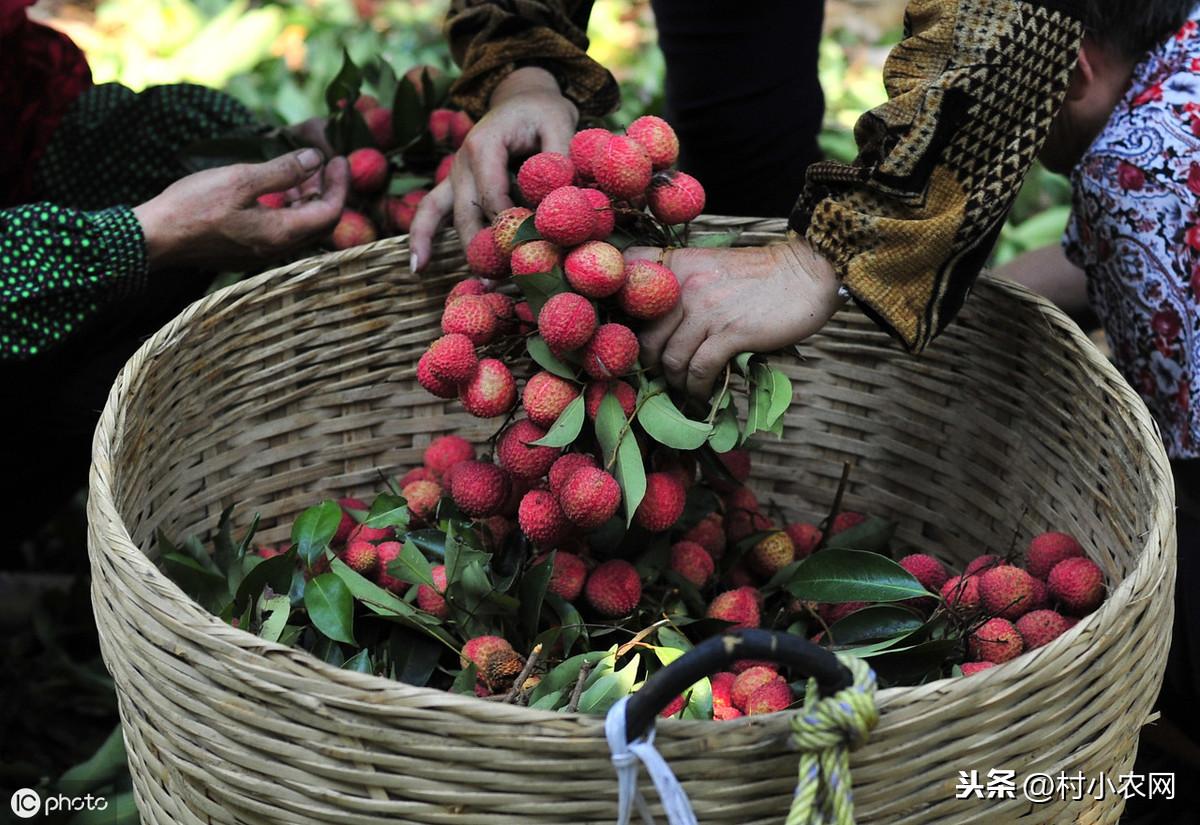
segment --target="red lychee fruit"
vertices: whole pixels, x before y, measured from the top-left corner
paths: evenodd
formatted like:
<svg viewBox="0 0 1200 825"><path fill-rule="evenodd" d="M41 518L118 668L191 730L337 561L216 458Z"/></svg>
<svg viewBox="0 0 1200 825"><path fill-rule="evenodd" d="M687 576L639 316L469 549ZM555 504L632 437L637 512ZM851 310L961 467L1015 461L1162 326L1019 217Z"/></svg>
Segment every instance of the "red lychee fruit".
<svg viewBox="0 0 1200 825"><path fill-rule="evenodd" d="M968 642L971 657L976 660L988 661L998 664L1011 660L1024 651L1024 644L1021 636L1011 622L1003 618L994 618L987 621L970 635Z"/></svg>
<svg viewBox="0 0 1200 825"><path fill-rule="evenodd" d="M449 610L444 598L447 580L444 565L438 565L432 569L432 577L436 587L432 587L422 584L418 586L416 601L418 608L440 619L446 619L449 615Z"/></svg>
<svg viewBox="0 0 1200 825"><path fill-rule="evenodd" d="M424 77L427 76L431 81L435 81L443 74L437 67L426 64L419 64L407 70L404 75L404 79L410 83L424 103Z"/></svg>
<svg viewBox="0 0 1200 825"><path fill-rule="evenodd" d="M566 538L572 526L561 509L555 496L549 490L533 489L526 493L521 500L518 513L518 521L522 531L536 546L543 547L556 545Z"/></svg>
<svg viewBox="0 0 1200 825"><path fill-rule="evenodd" d="M592 455L584 453L566 453L555 460L548 474L549 485L552 493L557 497L561 497L564 486L574 472L585 467L597 467L596 459Z"/></svg>
<svg viewBox="0 0 1200 825"><path fill-rule="evenodd" d="M616 294L625 283L625 265L623 255L617 248L606 242L593 240L584 243L568 252L564 260L563 267L566 279L574 290L590 298L603 298Z"/></svg>
<svg viewBox="0 0 1200 825"><path fill-rule="evenodd" d="M657 714L662 718L669 718L674 716L682 710L685 704L683 695L678 695L669 702L667 706Z"/></svg>
<svg viewBox="0 0 1200 825"><path fill-rule="evenodd" d="M498 213L493 220L492 225L495 243L501 254L507 258L511 255L516 245L514 241L516 233L524 222L533 216L532 210L519 206L506 209Z"/></svg>
<svg viewBox="0 0 1200 825"><path fill-rule="evenodd" d="M963 575L970 576L979 574L986 570L1005 564L1004 560L998 556L989 554L977 556L966 567Z"/></svg>
<svg viewBox="0 0 1200 825"><path fill-rule="evenodd" d="M760 626L761 620L758 592L754 587L744 586L718 594L710 604L706 612L706 617L733 622L733 629L756 628Z"/></svg>
<svg viewBox="0 0 1200 825"><path fill-rule="evenodd" d="M499 514L505 504L509 494L510 483L509 474L497 465L481 461L473 460L456 465L451 485L451 497L458 508L468 515L477 518L483 518Z"/></svg>
<svg viewBox="0 0 1200 825"><path fill-rule="evenodd" d="M684 224L689 223L701 214L705 205L705 192L699 181L685 173L672 170L655 174L647 191L647 201L652 214L661 221L669 225Z"/></svg>
<svg viewBox="0 0 1200 825"><path fill-rule="evenodd" d="M731 687L730 698L733 706L746 713L748 702L752 694L763 686L774 683L782 684L786 689L787 683L779 673L773 668L762 666L757 666L746 669L737 675Z"/></svg>
<svg viewBox="0 0 1200 825"><path fill-rule="evenodd" d="M532 156L523 163L517 174L517 183L523 197L533 207L538 206L547 195L558 189L569 186L574 182L576 170L570 159L561 154L553 152L542 152Z"/></svg>
<svg viewBox="0 0 1200 825"><path fill-rule="evenodd" d="M563 511L572 523L585 530L596 529L613 517L621 503L621 493L619 485L613 476L598 467L581 467L571 474L563 485L559 498Z"/></svg>
<svg viewBox="0 0 1200 825"><path fill-rule="evenodd" d="M451 138L451 122L456 112L445 108L436 108L430 112L427 125L429 131L436 142L449 145Z"/></svg>
<svg viewBox="0 0 1200 825"><path fill-rule="evenodd" d="M795 556L798 560L808 557L818 545L822 537L822 533L816 525L804 522L787 525L785 529L795 548Z"/></svg>
<svg viewBox="0 0 1200 825"><path fill-rule="evenodd" d="M433 520L442 492L442 488L437 482L430 480L412 482L403 488L401 494L405 499L410 512L416 521L427 523Z"/></svg>
<svg viewBox="0 0 1200 825"><path fill-rule="evenodd" d="M726 511L744 510L752 512L760 512L761 508L756 495L749 487L739 487L728 494L725 498Z"/></svg>
<svg viewBox="0 0 1200 825"><path fill-rule="evenodd" d="M725 470L733 478L737 485L744 485L749 479L751 468L751 460L749 452L744 449L736 449L718 454L718 458ZM731 489L727 481L713 479L711 483L718 492L726 492Z"/></svg>
<svg viewBox="0 0 1200 825"><path fill-rule="evenodd" d="M586 564L577 555L559 550L555 554L552 571L551 578L547 586L547 591L555 594L567 601L572 602L576 600L582 592L587 574ZM536 561L540 563L546 557L542 557Z"/></svg>
<svg viewBox="0 0 1200 825"><path fill-rule="evenodd" d="M478 367L470 379L461 386L459 397L465 409L471 414L480 418L490 418L506 414L515 406L517 398L516 382L509 368L498 359L489 358L480 360Z"/></svg>
<svg viewBox="0 0 1200 825"><path fill-rule="evenodd" d="M594 421L599 411L600 406L605 396L611 392L617 399L627 419L636 410L637 393L631 385L621 380L595 381L587 385L585 392L585 409L588 419Z"/></svg>
<svg viewBox="0 0 1200 825"><path fill-rule="evenodd" d="M616 214L609 197L599 190L592 188L581 188L593 211L595 220L595 226L592 236L593 240L603 241L613 233L615 226Z"/></svg>
<svg viewBox="0 0 1200 825"><path fill-rule="evenodd" d="M357 524L350 533L347 539L347 544L353 543L357 541L366 541L377 542L387 540L394 538L394 530L390 527L370 527L364 524Z"/></svg>
<svg viewBox="0 0 1200 825"><path fill-rule="evenodd" d="M979 592L982 606L989 614L1009 619L1015 619L1029 611L1034 596L1032 578L1025 570L1011 565L1001 565L987 570L979 576Z"/></svg>
<svg viewBox="0 0 1200 825"><path fill-rule="evenodd" d="M786 709L792 703L792 695L789 685L781 678L767 682L751 692L746 702L746 715L757 715L782 711Z"/></svg>
<svg viewBox="0 0 1200 825"><path fill-rule="evenodd" d="M1079 615L1085 615L1095 609L1104 599L1104 576L1102 570L1088 558L1080 557L1072 557L1059 562L1051 571L1046 584L1051 594L1067 612Z"/></svg>
<svg viewBox="0 0 1200 825"><path fill-rule="evenodd" d="M682 536L683 541L693 542L704 548L715 561L723 557L726 547L726 538L722 517L717 513L712 513L703 519Z"/></svg>
<svg viewBox="0 0 1200 825"><path fill-rule="evenodd" d="M795 560L795 549L791 540L786 532L780 531L766 536L755 545L748 554L748 562L751 568L761 575L769 578L790 564Z"/></svg>
<svg viewBox="0 0 1200 825"><path fill-rule="evenodd" d="M747 510L736 510L728 513L725 519L725 525L727 541L735 544L755 534L772 530L774 526L770 518L761 513Z"/></svg>
<svg viewBox="0 0 1200 825"><path fill-rule="evenodd" d="M475 453L473 445L463 437L456 435L442 435L433 439L425 449L423 453L423 465L432 475L435 480L442 478L451 467L461 462L474 459Z"/></svg>
<svg viewBox="0 0 1200 825"><path fill-rule="evenodd" d="M532 443L546 436L546 431L527 419L520 419L507 428L498 440L496 448L497 462L515 478L531 481L546 475L561 452L560 448L535 445Z"/></svg>
<svg viewBox="0 0 1200 825"><path fill-rule="evenodd" d="M416 481L427 480L437 480L429 470L423 466L408 470L404 475L399 478L397 485L401 489L411 483Z"/></svg>
<svg viewBox="0 0 1200 825"><path fill-rule="evenodd" d="M702 546L693 542L681 541L672 546L669 565L670 569L697 587L702 588L713 578L715 571L715 566L712 558Z"/></svg>
<svg viewBox="0 0 1200 825"><path fill-rule="evenodd" d="M489 288L484 282L477 278L468 278L456 283L447 294L444 304L448 306L460 299L467 296L480 296L489 294Z"/></svg>
<svg viewBox="0 0 1200 825"><path fill-rule="evenodd" d="M1033 593L1029 609L1030 613L1035 610L1043 609L1049 606L1049 592L1045 583L1040 579L1031 577L1031 581L1033 588Z"/></svg>
<svg viewBox="0 0 1200 825"><path fill-rule="evenodd" d="M597 313L590 301L582 295L570 292L564 292L552 296L543 306L538 316L538 329L543 339L551 350L558 353L563 353L578 349L588 342L597 329Z"/></svg>
<svg viewBox="0 0 1200 825"><path fill-rule="evenodd" d="M598 327L595 333L587 343L583 356L583 364L588 375L595 379L610 379L629 374L636 365L640 351L639 341L635 333L627 326L617 323L607 323Z"/></svg>
<svg viewBox="0 0 1200 825"><path fill-rule="evenodd" d="M949 578L949 574L944 565L938 560L930 555L918 553L905 556L899 560L898 564L909 573L927 590L932 593L938 593Z"/></svg>
<svg viewBox="0 0 1200 825"><path fill-rule="evenodd" d="M1039 609L1026 614L1016 621L1015 626L1024 641L1024 650L1031 650L1049 643L1066 631L1069 627L1066 618L1055 611L1046 609Z"/></svg>
<svg viewBox="0 0 1200 825"><path fill-rule="evenodd" d="M428 351L430 368L436 376L446 381L456 384L466 381L475 372L478 362L473 342L464 334L456 333L439 337L430 346Z"/></svg>
<svg viewBox="0 0 1200 825"><path fill-rule="evenodd" d="M332 541L335 544L344 544L358 523L348 510L369 511L369 505L356 498L347 497L338 499L338 503L342 510L342 516Z"/></svg>
<svg viewBox="0 0 1200 825"><path fill-rule="evenodd" d="M642 589L639 575L633 565L623 560L615 559L603 563L594 569L588 577L585 586L585 597L589 605L602 616L613 618L624 616L633 611L640 601Z"/></svg>
<svg viewBox="0 0 1200 825"><path fill-rule="evenodd" d="M1086 556L1084 550L1077 540L1068 534L1059 532L1047 532L1033 538L1028 546L1026 567L1029 573L1036 578L1046 580L1053 568L1060 562L1067 558Z"/></svg>
<svg viewBox="0 0 1200 825"><path fill-rule="evenodd" d="M631 123L626 131L627 137L635 141L645 149L654 169L661 170L673 165L678 159L680 146L678 138L672 127L663 119L655 116L647 115L638 118Z"/></svg>
<svg viewBox="0 0 1200 825"><path fill-rule="evenodd" d="M531 308L528 302L522 301L514 305L514 317L518 323L518 332L522 335L527 335L533 332L536 327L536 321Z"/></svg>
<svg viewBox="0 0 1200 825"><path fill-rule="evenodd" d="M401 555L402 547L401 542L391 541L381 543L377 546L378 564L375 576L375 580L378 585L398 595L406 592L410 587L409 583L388 574L388 565Z"/></svg>
<svg viewBox="0 0 1200 825"><path fill-rule="evenodd" d="M578 245L590 239L595 230L596 216L589 200L578 187L564 186L551 192L538 204L535 215L535 225L539 233L544 239L560 246L567 247Z"/></svg>
<svg viewBox="0 0 1200 825"><path fill-rule="evenodd" d="M607 142L613 138L613 134L607 130L599 128L588 128L577 133L571 138L568 155L577 173L581 179L592 179L594 175L593 163L599 151Z"/></svg>
<svg viewBox="0 0 1200 825"><path fill-rule="evenodd" d="M458 333L467 336L473 345L481 346L490 342L496 334L498 325L496 317L489 303L481 295L467 295L457 299L445 307L441 322L442 331L447 334Z"/></svg>
<svg viewBox="0 0 1200 825"><path fill-rule="evenodd" d="M366 541L357 541L348 545L342 556L343 562L353 570L366 577L371 577L375 572L379 562L379 555L376 545Z"/></svg>
<svg viewBox="0 0 1200 825"><path fill-rule="evenodd" d="M355 150L350 153L347 158L350 170L350 181L351 189L356 193L366 195L375 193L382 189L387 180L388 174L388 166L386 157L377 149L368 147Z"/></svg>
<svg viewBox="0 0 1200 825"><path fill-rule="evenodd" d="M540 371L528 379L524 388L522 399L524 409L529 420L539 427L546 429L552 426L570 403L578 396L580 391L577 385L547 371Z"/></svg>
<svg viewBox="0 0 1200 825"><path fill-rule="evenodd" d="M386 153L395 146L392 111L390 108L376 106L363 114L364 120L378 149Z"/></svg>
<svg viewBox="0 0 1200 825"><path fill-rule="evenodd" d="M724 708L733 708L732 699L732 688L738 674L727 671L712 674L710 681L714 711Z"/></svg>
<svg viewBox="0 0 1200 825"><path fill-rule="evenodd" d="M451 175L455 156L451 154L443 157L436 168L434 177L435 184L439 184Z"/></svg>
<svg viewBox="0 0 1200 825"><path fill-rule="evenodd" d="M459 392L458 385L445 379L441 378L434 373L431 366L430 354L426 352L419 358L416 373L416 378L421 387L431 394L438 398L447 399L455 398Z"/></svg>
<svg viewBox="0 0 1200 825"><path fill-rule="evenodd" d="M994 662L985 661L979 662L966 662L961 665L961 669L963 676L970 676L985 670L992 668L996 666Z"/></svg>
<svg viewBox="0 0 1200 825"><path fill-rule="evenodd" d="M378 237L377 230L368 218L360 212L350 209L344 209L339 220L332 233L331 243L336 250L343 250L375 242Z"/></svg>
<svg viewBox="0 0 1200 825"><path fill-rule="evenodd" d="M489 292L479 297L487 302L497 320L499 328L507 329L515 318L515 302L512 297L498 292Z"/></svg>
<svg viewBox="0 0 1200 825"><path fill-rule="evenodd" d="M503 253L496 242L495 231L490 227L485 227L477 232L468 245L466 251L466 257L469 269L472 273L483 278L500 279L508 276L509 272L508 256Z"/></svg>
<svg viewBox="0 0 1200 825"><path fill-rule="evenodd" d="M864 523L868 519L865 515L857 512L849 511L843 511L836 515L830 527L830 535L836 535Z"/></svg>
<svg viewBox="0 0 1200 825"><path fill-rule="evenodd" d="M818 613L828 626L832 626L848 616L867 606L867 602L857 601L851 601L842 603L818 605Z"/></svg>
<svg viewBox="0 0 1200 825"><path fill-rule="evenodd" d="M617 295L619 303L623 310L635 318L643 320L653 320L668 314L680 300L681 289L675 274L664 266L648 260L636 260L628 263L625 271L626 281Z"/></svg>
<svg viewBox="0 0 1200 825"><path fill-rule="evenodd" d="M375 96L368 94L360 94L354 102L354 108L358 111L363 114L376 108L379 106L379 101ZM344 98L338 101L338 108L345 108L346 102Z"/></svg>
<svg viewBox="0 0 1200 825"><path fill-rule="evenodd" d="M534 240L520 244L514 249L510 259L510 268L514 276L543 273L550 272L561 263L561 254L558 247L546 240Z"/></svg>
<svg viewBox="0 0 1200 825"><path fill-rule="evenodd" d="M614 198L632 199L641 195L650 183L652 164L649 156L642 146L628 137L614 136L599 149L593 161L594 177L599 188Z"/></svg>
<svg viewBox="0 0 1200 825"><path fill-rule="evenodd" d="M947 606L959 612L972 613L978 610L981 605L979 590L979 576L973 575L969 576L955 576L947 580L941 589L940 593Z"/></svg>
<svg viewBox="0 0 1200 825"><path fill-rule="evenodd" d="M390 197L386 199L386 211L389 224L397 234L405 234L409 232L416 210L424 196L428 194L427 190L419 189L407 193L400 198Z"/></svg>
<svg viewBox="0 0 1200 825"><path fill-rule="evenodd" d="M269 209L281 209L287 206L287 200L286 193L282 192L274 192L259 196L255 201L260 205Z"/></svg>
<svg viewBox="0 0 1200 825"><path fill-rule="evenodd" d="M478 675L482 676L488 659L496 654L505 655L515 652L509 642L502 637L491 635L486 635L470 639L463 646L460 657L460 665L464 668L471 664L476 666Z"/></svg>
<svg viewBox="0 0 1200 825"><path fill-rule="evenodd" d="M635 513L634 521L649 532L660 532L670 529L682 514L686 500L686 490L676 477L668 473L655 472L647 474L645 494Z"/></svg>

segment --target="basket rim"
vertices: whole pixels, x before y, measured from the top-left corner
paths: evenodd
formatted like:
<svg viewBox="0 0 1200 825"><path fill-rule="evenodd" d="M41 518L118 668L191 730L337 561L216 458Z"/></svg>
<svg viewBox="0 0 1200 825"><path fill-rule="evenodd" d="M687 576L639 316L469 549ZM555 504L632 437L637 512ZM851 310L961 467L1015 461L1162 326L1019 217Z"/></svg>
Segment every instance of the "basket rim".
<svg viewBox="0 0 1200 825"><path fill-rule="evenodd" d="M411 697L437 697L440 704L467 704L487 711L496 722L577 724L594 727L603 724L603 716L532 709L337 668L303 650L268 641L226 623L190 598L134 542L113 497L112 451L123 434L123 410L126 397L135 393L139 375L154 358L218 307L227 309L283 280L297 284L320 275L327 267L364 258L393 258L396 265L408 265L408 234L341 251L313 256L275 268L216 291L192 303L143 343L120 371L108 395L94 435L87 506L89 526L96 524L98 513L108 514L104 553L171 594L175 611L165 618L168 623L179 624L236 649L238 655L256 658L267 668L280 668L286 661L293 672L348 687L376 697L386 693ZM1076 638L1077 634L1113 624L1131 600L1135 579L1155 577L1153 547L1162 546L1163 537L1174 547L1174 485L1169 461L1157 426L1145 404L1112 363L1104 357L1080 328L1052 303L1016 283L984 271L973 289L994 290L1040 311L1048 325L1067 335L1065 343L1109 381L1112 391L1123 395L1134 418L1126 424L1143 436L1157 504L1133 566L1099 608L1049 644L975 676L968 687L951 676L920 685L879 689L876 700L880 710L902 697L915 700L932 693L945 697L946 691L976 690L1036 667L1037 657ZM784 236L787 220L702 215L694 228L716 230L735 228ZM772 736L786 730L794 709L722 722L714 730L733 733L748 727L762 728ZM682 731L701 725L717 725L715 720L660 719L655 722ZM452 228L442 231L441 238L456 237ZM347 705L355 700L342 696Z"/></svg>

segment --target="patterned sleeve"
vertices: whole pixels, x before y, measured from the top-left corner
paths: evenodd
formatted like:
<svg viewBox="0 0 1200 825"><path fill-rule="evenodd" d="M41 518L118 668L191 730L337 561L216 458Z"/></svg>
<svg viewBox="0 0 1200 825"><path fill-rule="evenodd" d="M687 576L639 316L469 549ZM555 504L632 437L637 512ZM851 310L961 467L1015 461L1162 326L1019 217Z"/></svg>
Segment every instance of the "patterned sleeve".
<svg viewBox="0 0 1200 825"><path fill-rule="evenodd" d="M142 289L147 273L145 243L140 224L130 208L121 206L91 213L47 203L34 203L0 211L0 363L28 360L59 345L89 321L102 308Z"/></svg>
<svg viewBox="0 0 1200 825"><path fill-rule="evenodd" d="M802 234L832 263L856 302L913 353L922 350L955 316L993 246L1026 173L1039 152L1066 90L1084 32L1077 0L910 0L905 15L905 37L889 56L883 73L889 101L861 117L855 128L860 153L852 166L825 161L809 168L805 190L791 217L791 227Z"/></svg>
<svg viewBox="0 0 1200 825"><path fill-rule="evenodd" d="M475 118L486 112L493 89L512 71L524 65L538 65L554 74L564 95L579 107L581 114L599 116L611 111L619 102L619 90L613 75L586 54L588 43L586 31L593 0L453 0L445 26L453 57L463 71L452 89L452 99Z"/></svg>

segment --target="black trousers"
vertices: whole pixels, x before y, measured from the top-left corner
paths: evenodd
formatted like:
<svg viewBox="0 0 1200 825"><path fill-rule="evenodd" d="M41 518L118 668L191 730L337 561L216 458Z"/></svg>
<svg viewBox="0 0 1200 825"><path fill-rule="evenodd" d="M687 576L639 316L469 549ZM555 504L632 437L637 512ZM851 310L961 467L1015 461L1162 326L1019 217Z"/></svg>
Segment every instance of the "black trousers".
<svg viewBox="0 0 1200 825"><path fill-rule="evenodd" d="M666 114L681 139L681 168L699 179L707 191L707 213L786 218L803 188L805 169L821 155L817 140L825 110L817 69L824 11L823 0L652 0L661 46L666 62Z"/></svg>

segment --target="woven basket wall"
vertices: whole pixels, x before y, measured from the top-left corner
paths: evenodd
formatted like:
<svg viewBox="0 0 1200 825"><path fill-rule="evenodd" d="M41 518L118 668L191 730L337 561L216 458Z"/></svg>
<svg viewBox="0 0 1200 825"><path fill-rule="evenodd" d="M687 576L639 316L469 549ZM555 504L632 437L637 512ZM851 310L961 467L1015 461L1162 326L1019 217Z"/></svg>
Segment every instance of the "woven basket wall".
<svg viewBox="0 0 1200 825"><path fill-rule="evenodd" d="M456 242L444 237L428 276L413 278L404 237L295 264L216 293L190 307L142 347L117 379L96 434L89 506L93 595L105 658L116 680L137 797L144 821L154 823L569 823L614 821L616 786L600 718L531 711L334 669L299 651L264 642L207 614L158 571L151 557L155 528L174 536L211 531L223 506L237 503L238 531L260 511L263 541L283 540L295 514L325 496L376 492L380 476L417 465L430 438L451 430L482 440L494 428L425 393L414 381L415 361L436 332L444 294L465 269ZM880 692L881 724L852 761L858 822L956 825L981 822L1116 823L1120 799L1032 803L1016 800L955 801L959 771L1075 772L1094 777L1127 772L1160 682L1169 641L1174 570L1173 496L1168 465L1154 426L1136 395L1069 321L1048 304L1017 288L984 278L957 322L921 358L908 357L853 308L843 312L786 367L797 388L782 440L765 439L755 451L753 486L794 516L814 519L825 513L845 461L855 463L847 506L899 520L899 540L958 564L984 551L1004 551L1049 528L1073 531L1108 575L1111 592L1102 608L1045 648L978 676ZM657 743L683 782L702 823L782 822L795 784L796 756L787 749L788 715L780 714L728 722L661 722ZM705 228L740 227L742 244L765 244L782 237L783 222L708 218Z"/></svg>

